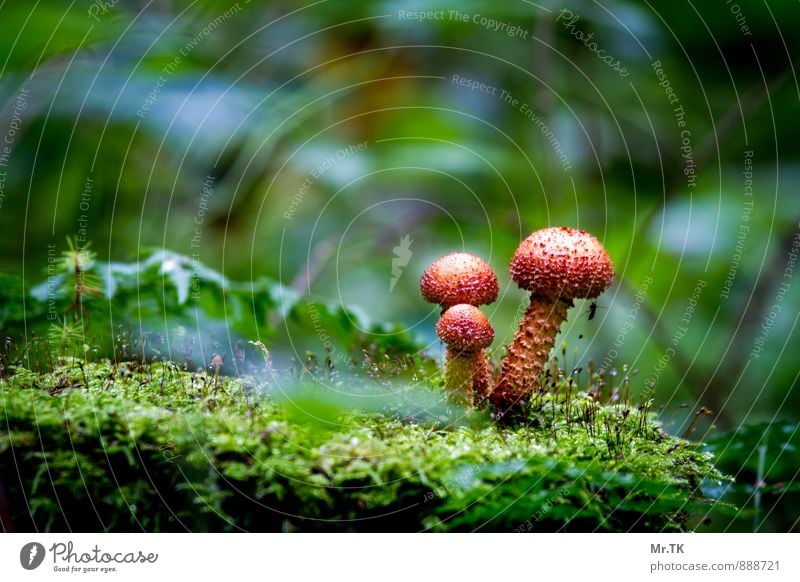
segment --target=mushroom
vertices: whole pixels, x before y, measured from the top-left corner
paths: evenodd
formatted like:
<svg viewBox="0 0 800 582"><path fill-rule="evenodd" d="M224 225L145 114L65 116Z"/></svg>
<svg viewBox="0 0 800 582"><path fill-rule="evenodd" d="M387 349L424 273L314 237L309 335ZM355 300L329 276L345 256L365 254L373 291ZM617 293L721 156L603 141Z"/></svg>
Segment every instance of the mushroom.
<svg viewBox="0 0 800 582"><path fill-rule="evenodd" d="M488 264L476 255L462 252L452 252L438 259L423 273L420 282L420 288L424 301L441 305L443 317L449 308L459 305L459 309L454 313L478 323L472 324L482 329L488 328L491 333L490 344L493 337L493 331L486 317L475 306L492 303L497 297L499 289L496 275ZM491 375L483 348L470 347L464 350L464 357L472 364L462 363L457 351L451 350L450 343L440 331L444 332L448 338L454 337L446 331L451 327L446 323L440 329L441 319L437 326L437 332L448 346L445 365L445 381L446 389L451 397L455 397L455 393L465 395L455 400L474 404L473 392L484 397L488 395ZM475 307L470 316L464 316L465 307ZM466 386L467 379L473 379L472 385ZM470 365L475 370L470 373Z"/></svg>
<svg viewBox="0 0 800 582"><path fill-rule="evenodd" d="M447 346L445 365L445 388L448 400L455 403L471 406L475 404L475 397L482 399L488 395L490 380L490 373L484 349L490 345L494 338L494 331L488 319L477 307L467 304L459 304L448 308L437 323L436 328L437 334Z"/></svg>
<svg viewBox="0 0 800 582"><path fill-rule="evenodd" d="M452 306L459 304L467 304L477 306L491 303L496 300L499 288L496 275L488 264L480 258L473 254L461 252L454 252L437 259L424 273L420 281L420 288L425 301L441 305L443 311Z"/></svg>
<svg viewBox="0 0 800 582"><path fill-rule="evenodd" d="M598 297L611 283L613 278L613 264L601 243L592 235L584 231L568 227L554 227L536 231L523 241L514 254L510 267L511 276L520 288L531 292L530 303L523 317L519 328L503 362L501 372L490 398L501 414L525 402L535 389L561 326L574 299Z"/></svg>

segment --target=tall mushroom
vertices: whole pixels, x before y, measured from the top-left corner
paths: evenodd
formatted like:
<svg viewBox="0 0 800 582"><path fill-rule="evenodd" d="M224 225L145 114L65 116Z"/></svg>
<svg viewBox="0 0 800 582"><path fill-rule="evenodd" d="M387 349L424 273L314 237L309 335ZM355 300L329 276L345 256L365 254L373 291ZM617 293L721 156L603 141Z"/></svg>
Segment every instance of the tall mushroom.
<svg viewBox="0 0 800 582"><path fill-rule="evenodd" d="M454 305L461 304L467 304L477 306L491 303L496 300L499 288L496 275L488 264L480 258L473 254L461 252L452 252L438 259L425 271L420 280L420 287L423 298L428 302L441 305L443 311Z"/></svg>
<svg viewBox="0 0 800 582"><path fill-rule="evenodd" d="M520 288L531 292L530 302L514 339L503 362L501 373L490 398L501 414L525 402L535 389L561 326L574 299L584 298L593 299L600 295L613 281L613 264L601 243L589 233L569 227L554 227L536 231L522 242L515 253L510 266L511 276Z"/></svg>
<svg viewBox="0 0 800 582"><path fill-rule="evenodd" d="M447 346L445 366L445 389L449 401L469 406L474 406L476 395L480 400L489 394L490 374L484 351L494 340L494 331L486 316L475 306L467 304L458 304L447 309L437 323L436 328L437 334Z"/></svg>

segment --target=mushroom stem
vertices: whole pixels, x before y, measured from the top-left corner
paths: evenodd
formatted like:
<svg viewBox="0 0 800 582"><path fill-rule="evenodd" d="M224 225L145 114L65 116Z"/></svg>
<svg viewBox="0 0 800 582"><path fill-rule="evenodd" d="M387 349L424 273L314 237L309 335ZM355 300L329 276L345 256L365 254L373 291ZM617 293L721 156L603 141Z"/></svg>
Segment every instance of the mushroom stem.
<svg viewBox="0 0 800 582"><path fill-rule="evenodd" d="M490 378L488 363L483 349L473 350L460 350L449 345L446 350L445 369L445 390L447 399L452 403L472 407L477 400L484 398L488 391Z"/></svg>
<svg viewBox="0 0 800 582"><path fill-rule="evenodd" d="M501 413L519 406L528 400L539 384L541 373L549 359L549 354L552 349L561 326L567 317L567 311L573 304L571 300L554 300L532 293L529 307L526 310L514 339L503 362L502 369L496 385L489 397Z"/></svg>
<svg viewBox="0 0 800 582"><path fill-rule="evenodd" d="M487 399L492 388L491 383L491 373L488 359L484 350L480 350L475 362L475 370L473 388L474 399L476 404L480 405Z"/></svg>

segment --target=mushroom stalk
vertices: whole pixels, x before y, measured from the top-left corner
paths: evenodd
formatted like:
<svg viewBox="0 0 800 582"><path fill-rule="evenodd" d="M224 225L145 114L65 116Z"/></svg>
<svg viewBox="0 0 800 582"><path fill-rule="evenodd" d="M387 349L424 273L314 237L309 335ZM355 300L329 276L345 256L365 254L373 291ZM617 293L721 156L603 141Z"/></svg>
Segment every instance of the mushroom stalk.
<svg viewBox="0 0 800 582"><path fill-rule="evenodd" d="M449 345L446 350L445 365L445 390L448 401L465 406L474 406L477 400L482 400L488 393L490 381L489 368L484 349L472 350L460 350Z"/></svg>
<svg viewBox="0 0 800 582"><path fill-rule="evenodd" d="M526 310L514 339L503 362L502 369L496 385L490 396L491 400L498 408L505 410L526 402L537 388L541 374L549 359L549 354L554 346L556 337L562 324L567 319L567 311L573 304L571 300L554 300L532 293L530 303Z"/></svg>
<svg viewBox="0 0 800 582"><path fill-rule="evenodd" d="M475 365L475 373L473 387L473 392L476 405L480 405L487 399L492 388L492 377L489 362L484 350L480 350Z"/></svg>

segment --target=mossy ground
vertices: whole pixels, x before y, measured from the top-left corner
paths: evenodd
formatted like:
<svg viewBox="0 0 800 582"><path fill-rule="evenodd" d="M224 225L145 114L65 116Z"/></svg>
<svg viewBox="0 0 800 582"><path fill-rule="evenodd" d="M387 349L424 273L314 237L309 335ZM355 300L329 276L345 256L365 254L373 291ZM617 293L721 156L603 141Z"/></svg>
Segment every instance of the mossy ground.
<svg viewBox="0 0 800 582"><path fill-rule="evenodd" d="M371 384L351 377L285 387L273 379L217 377L211 372L189 373L168 362L144 364L63 359L48 373L34 373L20 367L6 371L0 383L0 472L7 499L6 519L16 531L298 531L653 531L693 529L714 503L701 494L701 483L722 480L709 455L688 442L664 434L647 410L620 402L608 406L564 380L532 401L526 422L512 427L495 425L487 414L442 406L441 388L382 383L380 395L363 388Z"/></svg>

